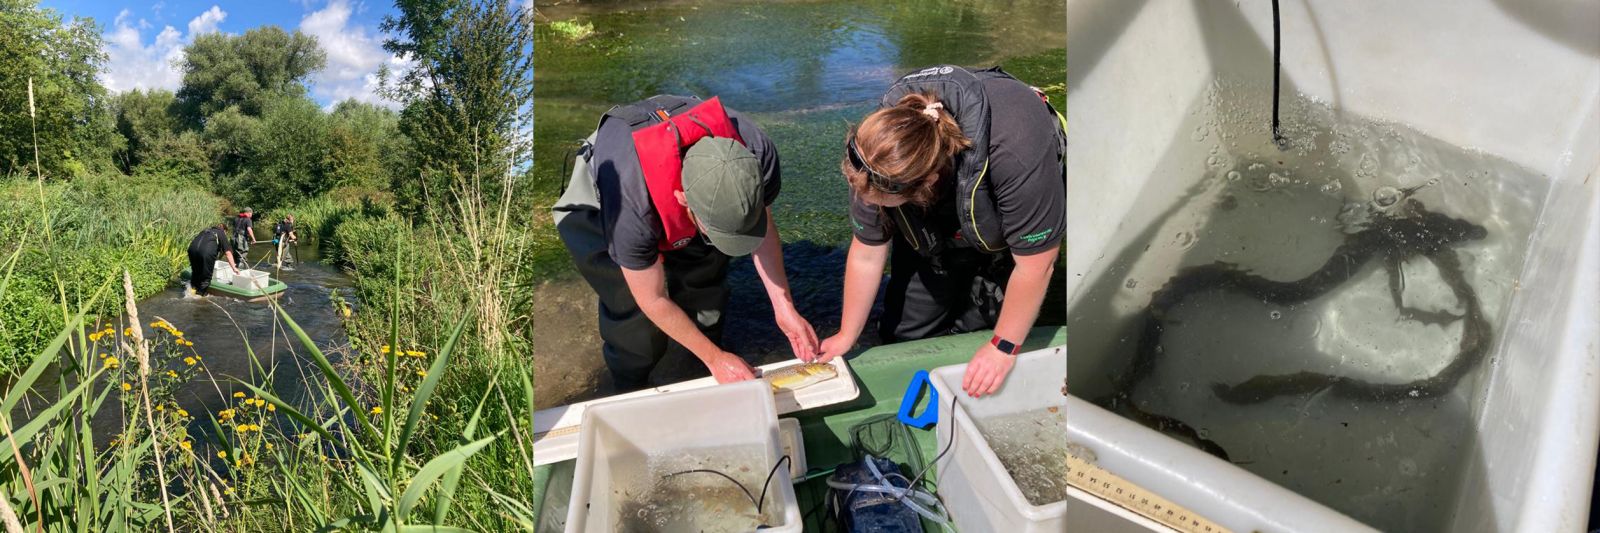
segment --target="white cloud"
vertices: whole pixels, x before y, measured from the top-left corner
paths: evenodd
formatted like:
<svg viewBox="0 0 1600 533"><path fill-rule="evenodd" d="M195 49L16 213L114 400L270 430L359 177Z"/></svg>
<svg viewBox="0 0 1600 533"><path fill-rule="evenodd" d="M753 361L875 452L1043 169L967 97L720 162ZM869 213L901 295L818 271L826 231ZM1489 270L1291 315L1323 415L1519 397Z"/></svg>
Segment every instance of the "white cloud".
<svg viewBox="0 0 1600 533"><path fill-rule="evenodd" d="M226 13L214 4L210 9L206 11L188 23L189 36L191 39L195 36L218 31L218 24L225 19Z"/></svg>
<svg viewBox="0 0 1600 533"><path fill-rule="evenodd" d="M143 19L131 25L132 13L125 9L118 14L110 31L104 35L108 57L107 67L101 75L102 81L110 92L121 92L136 89L159 89L176 90L180 85L182 76L179 64L183 57L183 46L192 41L195 35L217 31L217 27L227 14L215 5L187 23L189 34L185 35L170 25L164 26L155 36L153 41L147 45L143 41L143 31L151 26Z"/></svg>
<svg viewBox="0 0 1600 533"><path fill-rule="evenodd" d="M312 94L332 104L349 99L395 108L399 105L376 94L379 87L377 70L385 64L394 72L408 68L408 63L385 52L382 48L382 37L368 28L350 24L352 8L348 0L331 0L323 9L309 13L302 19L299 28L302 32L315 37L327 55L327 66L312 77Z"/></svg>

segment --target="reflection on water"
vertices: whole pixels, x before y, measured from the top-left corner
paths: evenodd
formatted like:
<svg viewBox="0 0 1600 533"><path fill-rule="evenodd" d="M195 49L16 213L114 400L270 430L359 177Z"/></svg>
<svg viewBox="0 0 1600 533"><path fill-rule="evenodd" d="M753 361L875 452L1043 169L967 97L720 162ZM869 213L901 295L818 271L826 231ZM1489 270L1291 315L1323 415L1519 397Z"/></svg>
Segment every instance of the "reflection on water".
<svg viewBox="0 0 1600 533"><path fill-rule="evenodd" d="M1125 228L1115 239L1119 255L1094 270L1107 272L1071 310L1074 387L1127 416L1168 416L1193 430L1174 435L1201 445L1207 440L1244 468L1376 527L1396 531L1438 531L1450 518L1475 435L1470 412L1491 359L1474 357L1469 347L1491 342L1500 327L1548 182L1533 172L1485 154L1450 146L1401 125L1367 121L1304 100L1287 102L1288 149L1271 146L1256 102L1240 102L1225 82L1206 91L1142 198L1162 197L1130 217L1168 210L1146 227ZM1454 376L1437 389L1417 386L1409 395L1377 394L1381 386L1406 384L1441 375ZM1455 233L1393 222L1427 220L1431 213L1461 222ZM1247 401L1222 399L1234 386L1254 380L1260 394ZM1364 255L1353 254L1360 235L1393 227ZM1467 364L1464 376L1447 371L1460 356ZM1286 286L1304 292L1304 298L1285 298ZM1243 272L1203 278L1194 272ZM1105 393L1108 382L1126 389Z"/></svg>
<svg viewBox="0 0 1600 533"><path fill-rule="evenodd" d="M542 31L536 54L536 89L538 98L575 99L609 106L663 93L719 95L734 108L754 112L788 111L873 101L901 74L932 63L978 65L1061 47L1065 40L1065 2L1044 0L995 1L768 2L706 1L566 3L538 6L542 21L577 19L593 23L597 34L573 45Z"/></svg>

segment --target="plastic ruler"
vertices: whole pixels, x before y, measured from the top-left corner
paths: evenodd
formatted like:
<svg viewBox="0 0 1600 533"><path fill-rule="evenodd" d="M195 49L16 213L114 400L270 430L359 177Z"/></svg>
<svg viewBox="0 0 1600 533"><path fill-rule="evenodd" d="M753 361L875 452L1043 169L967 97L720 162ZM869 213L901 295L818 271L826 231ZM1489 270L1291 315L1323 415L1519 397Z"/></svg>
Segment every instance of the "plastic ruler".
<svg viewBox="0 0 1600 533"><path fill-rule="evenodd" d="M1201 516L1112 473L1090 463L1073 454L1068 454L1067 471L1069 484L1113 504L1172 529L1184 533L1231 533L1229 530Z"/></svg>

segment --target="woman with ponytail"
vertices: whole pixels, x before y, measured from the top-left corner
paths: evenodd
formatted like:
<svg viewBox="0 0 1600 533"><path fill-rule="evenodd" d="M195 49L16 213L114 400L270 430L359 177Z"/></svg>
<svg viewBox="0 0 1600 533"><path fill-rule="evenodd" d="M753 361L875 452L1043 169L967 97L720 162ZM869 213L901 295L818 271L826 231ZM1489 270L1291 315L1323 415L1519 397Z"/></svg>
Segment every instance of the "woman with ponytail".
<svg viewBox="0 0 1600 533"><path fill-rule="evenodd" d="M876 297L886 264L891 270L879 335L889 343L988 329L996 331L992 340L976 348L963 381L963 389L972 396L992 394L1001 387L1050 287L1065 228L1064 123L1038 91L995 68L973 72L956 66L936 66L904 76L887 91L879 109L866 116L847 136L840 167L851 188L852 243L848 252L840 332L823 342L815 359L825 361L849 351L856 343Z"/></svg>

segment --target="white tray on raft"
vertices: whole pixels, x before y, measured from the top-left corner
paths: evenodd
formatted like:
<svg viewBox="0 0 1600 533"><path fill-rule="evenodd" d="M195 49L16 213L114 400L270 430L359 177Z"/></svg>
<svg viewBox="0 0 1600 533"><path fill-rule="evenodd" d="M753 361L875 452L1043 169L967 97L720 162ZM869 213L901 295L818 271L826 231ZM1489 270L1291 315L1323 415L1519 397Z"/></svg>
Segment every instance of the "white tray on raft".
<svg viewBox="0 0 1600 533"><path fill-rule="evenodd" d="M705 388L718 385L712 376L696 379L568 405L539 410L534 413L533 429L534 461L536 466L575 459L579 449L579 430L585 409L590 406L611 401ZM774 397L777 416L854 400L859 394L859 389L848 366L842 358L836 358L828 363L838 371L837 377L796 390L780 390ZM756 367L764 374L801 363L796 359Z"/></svg>

